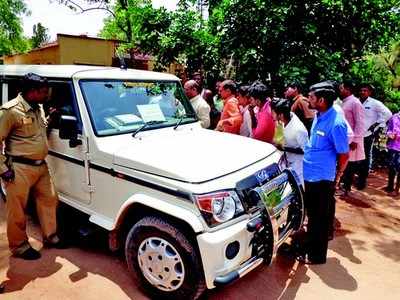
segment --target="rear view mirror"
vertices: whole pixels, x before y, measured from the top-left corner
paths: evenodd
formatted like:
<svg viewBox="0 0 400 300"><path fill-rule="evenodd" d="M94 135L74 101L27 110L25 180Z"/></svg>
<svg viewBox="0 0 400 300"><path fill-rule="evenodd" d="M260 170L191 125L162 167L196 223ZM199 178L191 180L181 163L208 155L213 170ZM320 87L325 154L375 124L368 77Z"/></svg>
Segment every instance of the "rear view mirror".
<svg viewBox="0 0 400 300"><path fill-rule="evenodd" d="M60 118L59 135L60 139L68 139L70 140L69 145L70 143L70 147L75 147L82 144L82 141L78 139L78 121L76 117L67 115L62 115Z"/></svg>

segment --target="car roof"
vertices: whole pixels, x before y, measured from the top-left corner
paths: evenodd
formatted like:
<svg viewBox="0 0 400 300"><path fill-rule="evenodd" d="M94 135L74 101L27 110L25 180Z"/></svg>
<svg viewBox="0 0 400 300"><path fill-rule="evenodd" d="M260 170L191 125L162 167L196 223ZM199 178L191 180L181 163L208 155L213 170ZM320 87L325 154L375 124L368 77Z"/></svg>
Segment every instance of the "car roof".
<svg viewBox="0 0 400 300"><path fill-rule="evenodd" d="M170 80L174 81L179 80L176 76L167 73L163 73L132 69L124 69L112 67L91 66L85 65L0 65L0 76L6 75L7 76L22 76L31 72L49 78L65 78L88 79L114 79L137 80Z"/></svg>

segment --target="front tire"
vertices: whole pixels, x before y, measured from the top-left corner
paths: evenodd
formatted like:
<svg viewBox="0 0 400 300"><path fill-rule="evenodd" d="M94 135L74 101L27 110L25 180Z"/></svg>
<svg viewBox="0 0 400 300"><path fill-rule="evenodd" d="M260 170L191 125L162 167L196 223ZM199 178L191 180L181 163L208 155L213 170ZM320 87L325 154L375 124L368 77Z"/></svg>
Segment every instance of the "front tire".
<svg viewBox="0 0 400 300"><path fill-rule="evenodd" d="M157 217L145 217L133 226L128 235L126 241L125 252L128 269L139 278L145 291L155 298L170 299L197 299L203 292L206 288L201 264L197 252L189 241L181 231L175 226Z"/></svg>

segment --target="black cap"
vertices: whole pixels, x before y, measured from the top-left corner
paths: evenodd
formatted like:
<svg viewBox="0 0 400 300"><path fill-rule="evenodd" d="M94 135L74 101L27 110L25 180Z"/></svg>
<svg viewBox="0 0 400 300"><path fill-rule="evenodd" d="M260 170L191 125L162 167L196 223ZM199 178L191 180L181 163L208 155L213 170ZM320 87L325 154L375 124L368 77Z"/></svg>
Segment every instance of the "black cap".
<svg viewBox="0 0 400 300"><path fill-rule="evenodd" d="M33 89L39 89L48 86L48 82L46 78L36 74L32 73L27 73L22 79L22 85L21 90L23 94L25 94L29 91Z"/></svg>
<svg viewBox="0 0 400 300"><path fill-rule="evenodd" d="M27 73L23 78L24 81L27 82L33 82L39 84L47 84L47 80L46 78L41 76L34 73Z"/></svg>

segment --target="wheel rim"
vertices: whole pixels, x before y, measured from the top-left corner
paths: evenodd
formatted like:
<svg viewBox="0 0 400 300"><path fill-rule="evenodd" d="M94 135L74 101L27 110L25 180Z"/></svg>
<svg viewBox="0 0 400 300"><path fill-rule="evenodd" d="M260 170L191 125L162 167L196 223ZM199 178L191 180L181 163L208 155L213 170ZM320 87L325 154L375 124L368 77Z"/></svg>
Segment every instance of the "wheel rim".
<svg viewBox="0 0 400 300"><path fill-rule="evenodd" d="M185 275L185 271L183 261L179 253L172 244L162 238L156 237L151 237L144 240L140 245L138 253L138 260L140 268L143 274L148 281L159 289L165 291L173 291L178 289L183 283Z"/></svg>

